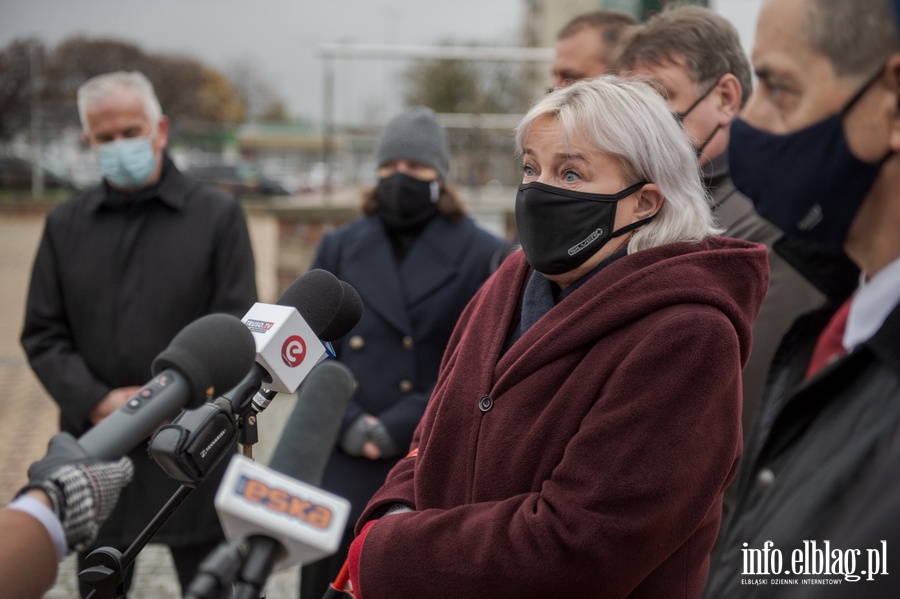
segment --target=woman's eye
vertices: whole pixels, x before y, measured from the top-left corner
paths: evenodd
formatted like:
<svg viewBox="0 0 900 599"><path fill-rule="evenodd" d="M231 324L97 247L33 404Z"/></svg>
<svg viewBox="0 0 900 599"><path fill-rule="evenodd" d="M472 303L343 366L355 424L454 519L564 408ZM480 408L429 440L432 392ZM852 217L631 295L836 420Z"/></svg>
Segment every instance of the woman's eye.
<svg viewBox="0 0 900 599"><path fill-rule="evenodd" d="M524 176L529 177L534 176L535 172L533 168L532 167L528 165L524 165L523 168L523 172Z"/></svg>
<svg viewBox="0 0 900 599"><path fill-rule="evenodd" d="M570 183L575 182L579 180L578 174L573 171L566 171L563 175L563 181Z"/></svg>

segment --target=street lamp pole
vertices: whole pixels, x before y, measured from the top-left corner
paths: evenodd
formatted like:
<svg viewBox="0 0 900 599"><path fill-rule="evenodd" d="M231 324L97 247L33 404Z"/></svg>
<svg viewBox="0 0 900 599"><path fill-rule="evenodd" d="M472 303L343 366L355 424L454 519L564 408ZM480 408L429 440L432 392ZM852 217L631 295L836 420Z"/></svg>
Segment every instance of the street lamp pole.
<svg viewBox="0 0 900 599"><path fill-rule="evenodd" d="M30 115L32 166L32 197L41 198L44 192L44 185L43 172L41 167L42 155L41 122L40 89L41 82L40 63L40 43L37 39L33 39L29 47L30 85Z"/></svg>

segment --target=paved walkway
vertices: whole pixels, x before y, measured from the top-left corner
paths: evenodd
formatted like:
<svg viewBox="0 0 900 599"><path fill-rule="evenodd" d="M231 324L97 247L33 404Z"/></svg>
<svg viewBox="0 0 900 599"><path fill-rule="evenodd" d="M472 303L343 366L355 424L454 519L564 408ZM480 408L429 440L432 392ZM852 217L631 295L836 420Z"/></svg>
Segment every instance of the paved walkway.
<svg viewBox="0 0 900 599"><path fill-rule="evenodd" d="M0 215L0 387L5 391L0 397L0 505L5 505L19 487L27 482L26 471L29 464L44 454L48 440L57 430L58 410L29 368L18 340L21 329L30 270L43 225L43 215ZM166 547L149 544L137 558L132 599L171 599L181 595ZM260 417L260 442L254 449L254 458L266 464L280 433L278 423L284 423L293 407L292 398L281 396ZM74 561L71 557L61 564L57 583L44 597L52 599L70 599L78 597ZM270 578L266 594L272 599L290 599L298 596L297 585L298 573L295 567ZM270 223L256 222L251 217L250 226L258 261L268 259L273 253L266 247L257 248L270 233ZM263 301L274 301L263 296Z"/></svg>

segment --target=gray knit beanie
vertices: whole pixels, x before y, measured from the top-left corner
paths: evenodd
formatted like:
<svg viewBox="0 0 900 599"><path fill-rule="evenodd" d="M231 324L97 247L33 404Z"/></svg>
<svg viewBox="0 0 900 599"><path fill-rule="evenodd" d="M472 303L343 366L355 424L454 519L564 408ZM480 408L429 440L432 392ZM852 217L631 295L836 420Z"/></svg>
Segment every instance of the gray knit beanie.
<svg viewBox="0 0 900 599"><path fill-rule="evenodd" d="M391 161L400 159L413 160L434 168L442 180L446 180L449 169L449 152L446 134L438 122L434 111L426 107L416 107L408 109L392 118L387 124L379 140L376 151L377 164L381 165Z"/></svg>

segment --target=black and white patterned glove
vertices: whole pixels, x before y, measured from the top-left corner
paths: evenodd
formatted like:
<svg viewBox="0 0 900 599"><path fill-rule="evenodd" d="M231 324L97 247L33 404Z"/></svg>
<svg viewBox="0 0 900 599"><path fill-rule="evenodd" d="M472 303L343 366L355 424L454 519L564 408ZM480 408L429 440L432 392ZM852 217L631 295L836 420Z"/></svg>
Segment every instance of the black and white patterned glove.
<svg viewBox="0 0 900 599"><path fill-rule="evenodd" d="M54 511L59 518L65 531L67 544L72 551L79 551L89 547L96 537L100 527L115 507L122 489L132 481L134 469L130 459L124 457L115 462L97 460L86 453L73 436L67 433L58 433L51 438L47 453L42 459L35 462L28 469L29 483L19 494L33 487L43 490L49 497Z"/></svg>

